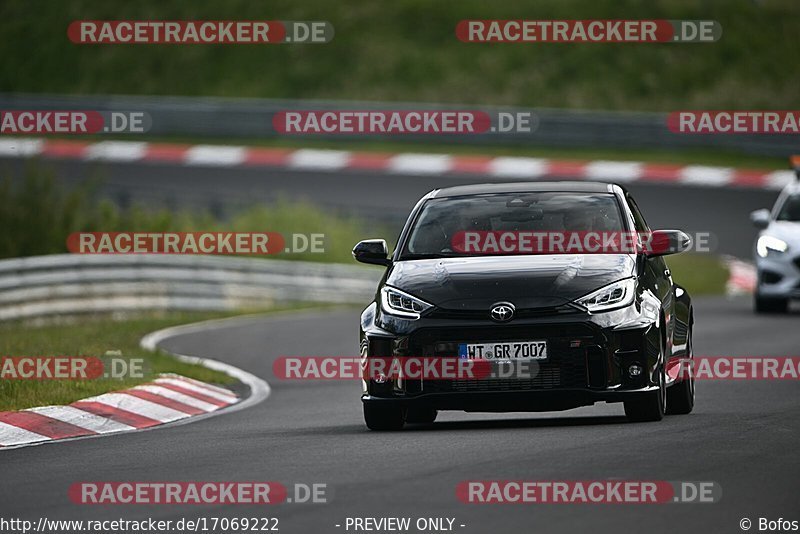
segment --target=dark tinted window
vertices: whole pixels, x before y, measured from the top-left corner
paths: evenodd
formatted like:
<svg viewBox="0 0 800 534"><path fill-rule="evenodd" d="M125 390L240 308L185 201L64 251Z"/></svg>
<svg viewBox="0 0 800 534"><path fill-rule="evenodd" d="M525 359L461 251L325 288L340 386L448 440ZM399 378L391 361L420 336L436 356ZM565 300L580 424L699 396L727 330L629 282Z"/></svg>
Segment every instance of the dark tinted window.
<svg viewBox="0 0 800 534"><path fill-rule="evenodd" d="M783 221L793 221L797 222L800 221L800 194L795 194L786 198L778 214L776 220Z"/></svg>
<svg viewBox="0 0 800 534"><path fill-rule="evenodd" d="M416 257L461 256L466 254L453 251L452 242L456 233L465 231L518 232L600 232L621 231L625 229L616 197L610 193L538 192L534 193L506 193L435 199L429 200L422 209L408 237L400 259L410 259Z"/></svg>
<svg viewBox="0 0 800 534"><path fill-rule="evenodd" d="M634 227L637 232L648 232L649 228L642 214L633 198L629 196L626 197L634 219Z"/></svg>

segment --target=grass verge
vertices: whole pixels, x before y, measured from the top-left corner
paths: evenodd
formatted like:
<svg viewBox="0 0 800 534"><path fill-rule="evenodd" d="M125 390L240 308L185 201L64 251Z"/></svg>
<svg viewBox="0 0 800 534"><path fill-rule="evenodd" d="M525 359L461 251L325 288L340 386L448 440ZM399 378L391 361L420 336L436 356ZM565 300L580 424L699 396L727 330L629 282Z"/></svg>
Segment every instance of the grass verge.
<svg viewBox="0 0 800 534"><path fill-rule="evenodd" d="M0 380L0 411L23 409L38 406L67 404L91 396L131 387L151 380L160 373L175 373L206 382L224 385L234 383L234 379L223 373L197 365L182 362L162 351L150 352L139 347L139 341L147 333L167 327L211 319L235 316L235 313L209 312L167 312L156 314L143 314L121 321L105 317L83 318L58 324L34 326L19 322L0 325L0 356L101 356L108 350L120 350L124 359L143 358L145 371L143 378L80 380ZM310 305L292 305L268 310L269 313L311 307Z"/></svg>

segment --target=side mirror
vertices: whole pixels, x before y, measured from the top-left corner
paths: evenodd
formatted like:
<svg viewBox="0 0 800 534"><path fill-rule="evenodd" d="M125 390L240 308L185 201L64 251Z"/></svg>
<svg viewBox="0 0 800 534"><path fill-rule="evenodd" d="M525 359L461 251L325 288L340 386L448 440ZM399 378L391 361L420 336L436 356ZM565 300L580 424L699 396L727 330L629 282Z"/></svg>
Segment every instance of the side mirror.
<svg viewBox="0 0 800 534"><path fill-rule="evenodd" d="M388 249L386 241L382 239L371 239L361 241L353 248L352 253L353 257L358 261L362 263L386 266L390 265L391 261L388 257Z"/></svg>
<svg viewBox="0 0 800 534"><path fill-rule="evenodd" d="M750 219L752 223L755 227L760 229L764 229L768 227L770 222L770 217L771 215L769 209L761 209L753 211L750 215Z"/></svg>
<svg viewBox="0 0 800 534"><path fill-rule="evenodd" d="M656 230L651 232L649 242L644 243L645 254L652 257L659 256L663 256L682 252L690 248L692 241L689 235L682 231L678 230Z"/></svg>

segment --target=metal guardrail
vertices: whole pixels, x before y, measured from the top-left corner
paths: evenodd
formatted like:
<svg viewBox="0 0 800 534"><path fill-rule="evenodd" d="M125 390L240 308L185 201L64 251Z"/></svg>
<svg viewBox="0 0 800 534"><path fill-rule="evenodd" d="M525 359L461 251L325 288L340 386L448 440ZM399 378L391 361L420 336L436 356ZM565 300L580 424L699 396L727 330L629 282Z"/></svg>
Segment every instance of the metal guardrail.
<svg viewBox="0 0 800 534"><path fill-rule="evenodd" d="M273 127L272 120L276 112L299 110L388 109L422 109L481 110L491 114L499 112L532 112L537 126L534 131L527 133L492 133L468 135L405 135L401 136L326 134L314 135L313 138L374 140L381 139L440 142L478 145L515 144L545 147L591 147L665 149L716 148L773 156L786 157L797 150L800 135L742 135L714 134L692 135L671 133L667 127L667 113L582 111L538 108L521 108L386 102L244 99L160 96L123 96L101 95L78 96L0 93L0 110L60 110L141 111L149 114L153 122L148 135L252 139L273 138L280 135Z"/></svg>
<svg viewBox="0 0 800 534"><path fill-rule="evenodd" d="M123 312L137 310L230 310L262 308L274 302L299 301L342 303L366 303L373 297L381 273L380 269L351 265L207 256L163 255L74 255L64 254L0 260L0 321L64 314Z"/></svg>

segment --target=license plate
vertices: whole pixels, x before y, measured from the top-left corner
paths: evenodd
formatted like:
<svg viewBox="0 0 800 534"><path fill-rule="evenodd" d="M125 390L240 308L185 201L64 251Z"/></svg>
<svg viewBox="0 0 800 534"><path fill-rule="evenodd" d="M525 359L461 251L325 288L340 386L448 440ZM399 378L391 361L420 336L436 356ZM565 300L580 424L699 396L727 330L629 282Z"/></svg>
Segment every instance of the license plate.
<svg viewBox="0 0 800 534"><path fill-rule="evenodd" d="M495 342L485 343L467 344L465 343L459 344L459 358L464 359L509 360L545 360L548 358L547 349L547 342L543 340L531 341Z"/></svg>

